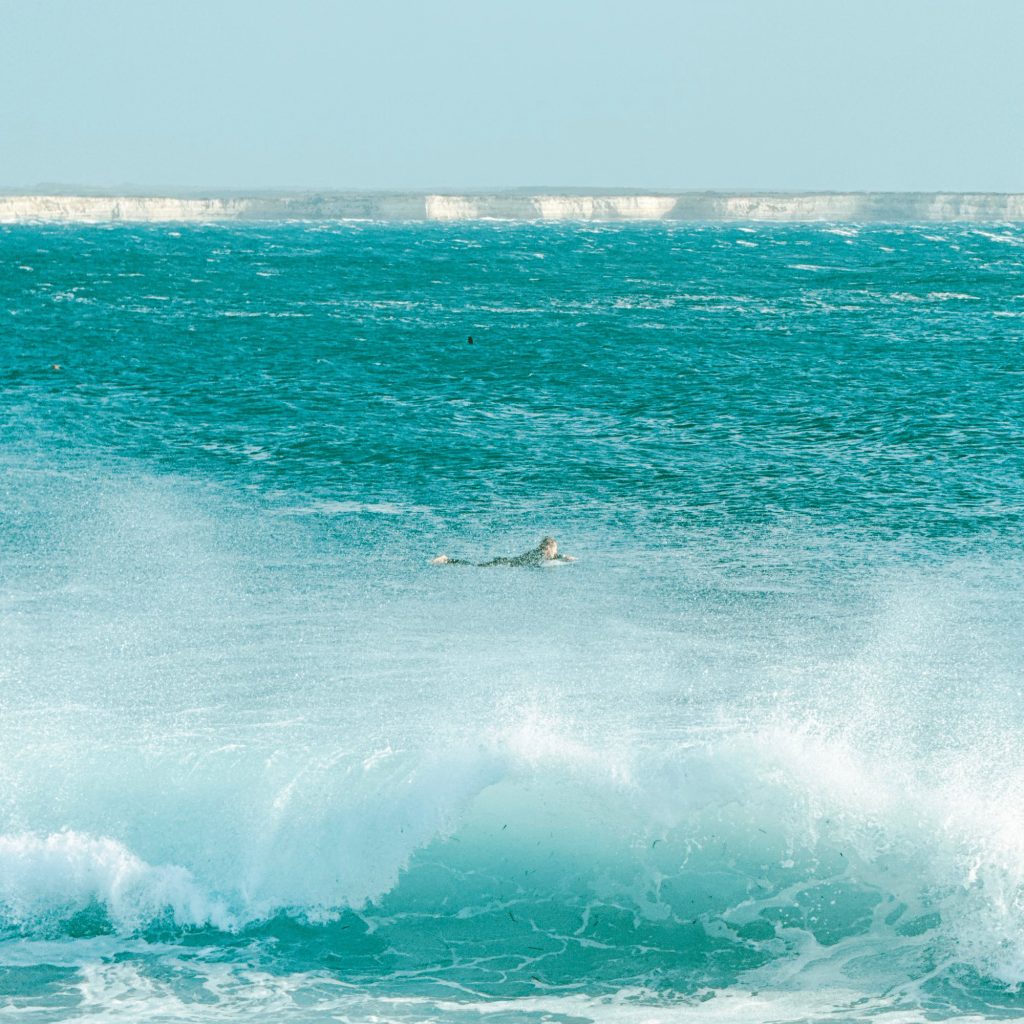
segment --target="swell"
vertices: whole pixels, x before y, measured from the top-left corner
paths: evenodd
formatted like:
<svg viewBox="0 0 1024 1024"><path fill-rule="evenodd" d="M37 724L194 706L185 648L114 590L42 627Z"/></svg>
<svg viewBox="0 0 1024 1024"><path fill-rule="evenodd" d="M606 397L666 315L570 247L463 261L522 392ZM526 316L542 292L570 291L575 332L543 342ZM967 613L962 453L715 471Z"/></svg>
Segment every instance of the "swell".
<svg viewBox="0 0 1024 1024"><path fill-rule="evenodd" d="M193 832L161 846L158 808L146 856L122 837L83 830L11 832L0 838L0 918L9 936L50 937L106 934L229 944L269 940L278 954L373 971L434 971L456 965L463 982L504 991L568 982L582 971L597 984L644 984L691 991L760 972L806 986L870 977L870 986L962 985L964 976L1011 989L1024 979L1024 826L1019 809L1024 777L1004 765L999 786L962 760L938 773L859 749L816 726L791 724L697 739L667 750L594 749L535 720L462 753L378 751L364 758L320 758L269 795L269 815L241 830L228 805L195 792L192 818L167 808L173 821L191 820Z"/></svg>

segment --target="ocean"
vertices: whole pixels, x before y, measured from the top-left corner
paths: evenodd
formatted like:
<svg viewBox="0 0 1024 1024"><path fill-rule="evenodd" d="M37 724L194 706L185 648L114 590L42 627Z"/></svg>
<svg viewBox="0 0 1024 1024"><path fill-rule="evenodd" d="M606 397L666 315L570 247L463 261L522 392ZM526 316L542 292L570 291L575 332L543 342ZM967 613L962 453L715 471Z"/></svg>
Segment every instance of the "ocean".
<svg viewBox="0 0 1024 1024"><path fill-rule="evenodd" d="M2 226L0 245L0 1017L26 1021L371 1021L383 1024L604 1024L992 1020L1024 1016L1024 550L1024 227L1003 225L333 224ZM438 553L474 562L527 551L548 533L577 561L533 568L430 565Z"/></svg>

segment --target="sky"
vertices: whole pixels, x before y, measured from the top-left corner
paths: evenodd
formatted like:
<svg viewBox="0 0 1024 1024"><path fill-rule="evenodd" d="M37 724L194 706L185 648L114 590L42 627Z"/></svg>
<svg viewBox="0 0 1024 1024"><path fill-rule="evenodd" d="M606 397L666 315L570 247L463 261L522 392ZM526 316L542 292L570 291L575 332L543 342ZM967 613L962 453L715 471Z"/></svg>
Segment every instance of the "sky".
<svg viewBox="0 0 1024 1024"><path fill-rule="evenodd" d="M113 189L450 189L532 187L679 189L1024 191L1024 0L418 0L0 0L0 187L20 189L50 184Z"/></svg>

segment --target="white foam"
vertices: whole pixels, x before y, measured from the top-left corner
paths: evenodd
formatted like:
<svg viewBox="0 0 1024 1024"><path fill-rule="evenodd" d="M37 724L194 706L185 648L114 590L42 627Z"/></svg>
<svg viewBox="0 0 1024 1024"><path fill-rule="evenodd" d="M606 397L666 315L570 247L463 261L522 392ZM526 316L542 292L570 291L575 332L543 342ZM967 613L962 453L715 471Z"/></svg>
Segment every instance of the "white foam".
<svg viewBox="0 0 1024 1024"><path fill-rule="evenodd" d="M169 914L177 924L228 927L235 922L222 904L203 893L188 870L174 865L154 866L146 863L116 840L67 831L44 836L27 833L0 836L0 911L8 921L18 926L45 927L48 922L68 918L99 902L117 928L129 932Z"/></svg>

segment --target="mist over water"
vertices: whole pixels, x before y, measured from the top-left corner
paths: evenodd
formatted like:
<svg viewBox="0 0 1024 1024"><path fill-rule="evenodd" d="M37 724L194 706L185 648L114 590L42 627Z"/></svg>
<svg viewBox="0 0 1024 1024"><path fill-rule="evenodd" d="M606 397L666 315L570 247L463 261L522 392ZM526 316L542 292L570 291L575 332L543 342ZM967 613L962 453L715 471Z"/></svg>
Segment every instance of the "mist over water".
<svg viewBox="0 0 1024 1024"><path fill-rule="evenodd" d="M989 1019L1020 1016L1024 958L1023 674L1022 231L1004 226L365 225L0 228L0 998L31 1020L617 1020ZM429 566L438 552L475 560L525 551L549 532L579 561L530 571Z"/></svg>

